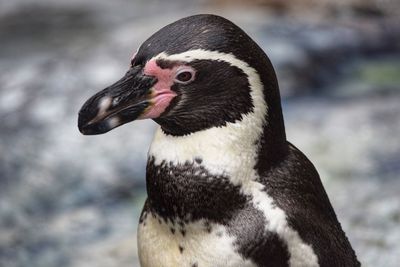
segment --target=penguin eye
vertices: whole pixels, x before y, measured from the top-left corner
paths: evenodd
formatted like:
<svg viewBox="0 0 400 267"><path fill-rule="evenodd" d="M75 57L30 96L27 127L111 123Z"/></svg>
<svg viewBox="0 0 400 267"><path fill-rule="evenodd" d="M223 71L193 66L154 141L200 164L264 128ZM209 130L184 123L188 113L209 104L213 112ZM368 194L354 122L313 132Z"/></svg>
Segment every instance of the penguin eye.
<svg viewBox="0 0 400 267"><path fill-rule="evenodd" d="M192 74L190 72L184 71L186 72L182 72L178 75L177 76L177 80L181 82L187 82L192 78Z"/></svg>
<svg viewBox="0 0 400 267"><path fill-rule="evenodd" d="M185 84L187 84L193 81L194 79L194 75L195 73L193 69L186 68L178 71L175 77L174 81L178 83Z"/></svg>

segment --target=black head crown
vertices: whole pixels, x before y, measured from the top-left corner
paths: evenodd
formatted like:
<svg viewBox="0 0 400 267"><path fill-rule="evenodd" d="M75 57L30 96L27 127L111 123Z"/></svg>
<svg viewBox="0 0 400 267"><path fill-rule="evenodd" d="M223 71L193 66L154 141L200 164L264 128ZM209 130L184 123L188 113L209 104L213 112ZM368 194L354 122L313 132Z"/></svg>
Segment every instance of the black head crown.
<svg viewBox="0 0 400 267"><path fill-rule="evenodd" d="M240 121L245 114L252 112L256 104L251 96L251 87L249 74L240 66L247 66L254 70L260 80L268 113L265 119L268 130L268 134L280 139L285 139L279 92L275 74L269 59L259 46L243 31L231 22L221 17L213 15L195 15L177 21L162 28L142 44L132 60L131 67L125 76L119 81L90 98L81 109L78 123L80 131L84 134L101 134L130 121L143 118L152 118L160 125L165 133L177 136L188 134L213 127L222 127L228 122Z"/></svg>

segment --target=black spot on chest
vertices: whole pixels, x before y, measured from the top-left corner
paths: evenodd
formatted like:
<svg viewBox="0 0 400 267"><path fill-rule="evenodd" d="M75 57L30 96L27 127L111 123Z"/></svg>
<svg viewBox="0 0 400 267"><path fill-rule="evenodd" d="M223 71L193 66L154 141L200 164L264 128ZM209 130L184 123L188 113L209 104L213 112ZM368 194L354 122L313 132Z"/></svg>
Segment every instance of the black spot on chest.
<svg viewBox="0 0 400 267"><path fill-rule="evenodd" d="M204 225L204 234L212 234L213 229L210 222L224 224L230 236L235 236L235 246L238 253L245 258L250 259L259 266L288 266L289 254L285 242L275 233L266 231L265 226L268 222L263 213L254 207L251 197L240 194L240 186L233 186L226 176L212 176L205 167L196 162L177 165L164 162L156 166L153 157L148 161L147 172L148 199L146 203L145 209L167 220L171 220L177 228L180 223L205 219ZM217 237L222 237L223 233L215 233ZM179 217L178 222L173 220ZM179 247L180 253L184 250Z"/></svg>
<svg viewBox="0 0 400 267"><path fill-rule="evenodd" d="M154 156L148 160L146 177L147 181L148 201L149 209L164 218L172 220L176 218L180 218L184 221L193 221L201 219L207 219L213 222L227 224L237 212L243 208L248 200L248 197L240 193L240 186L234 186L225 175L215 176L209 173L205 167L197 163L187 162L183 164L175 164L163 162L159 165L155 164Z"/></svg>

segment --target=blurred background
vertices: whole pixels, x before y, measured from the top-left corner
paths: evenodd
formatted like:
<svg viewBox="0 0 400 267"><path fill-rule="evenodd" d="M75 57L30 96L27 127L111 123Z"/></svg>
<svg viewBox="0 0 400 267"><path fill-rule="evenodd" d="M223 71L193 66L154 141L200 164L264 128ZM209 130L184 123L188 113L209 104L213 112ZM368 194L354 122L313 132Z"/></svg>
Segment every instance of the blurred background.
<svg viewBox="0 0 400 267"><path fill-rule="evenodd" d="M0 267L138 266L136 239L138 216L146 196L144 174L147 150L156 126L152 121L133 122L102 136L82 136L76 127L78 110L88 97L122 77L128 67L131 55L144 40L161 27L187 15L202 13L213 13L225 16L248 32L269 55L276 69L280 84L288 139L301 149L317 167L338 216L363 266L399 266L400 256L400 7L398 0L280 0L218 1L90 0L0 0Z"/></svg>

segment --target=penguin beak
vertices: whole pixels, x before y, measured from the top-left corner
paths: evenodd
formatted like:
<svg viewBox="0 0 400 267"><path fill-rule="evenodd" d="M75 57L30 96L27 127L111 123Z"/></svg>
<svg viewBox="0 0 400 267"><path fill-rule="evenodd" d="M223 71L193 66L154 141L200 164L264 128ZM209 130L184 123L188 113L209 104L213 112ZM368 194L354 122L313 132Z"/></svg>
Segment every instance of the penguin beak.
<svg viewBox="0 0 400 267"><path fill-rule="evenodd" d="M112 85L97 93L86 101L79 112L78 127L81 133L85 135L93 135L105 133L119 126L132 121L140 117L150 105L151 95L151 88L158 81L154 77L144 75L140 66L136 66L131 68L124 77Z"/></svg>

